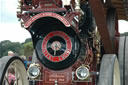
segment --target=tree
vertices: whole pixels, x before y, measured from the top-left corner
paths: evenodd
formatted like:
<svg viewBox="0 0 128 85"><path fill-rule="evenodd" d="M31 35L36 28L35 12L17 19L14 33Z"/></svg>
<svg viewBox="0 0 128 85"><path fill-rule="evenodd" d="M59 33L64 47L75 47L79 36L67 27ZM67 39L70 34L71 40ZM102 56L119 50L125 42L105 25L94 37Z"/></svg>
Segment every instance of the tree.
<svg viewBox="0 0 128 85"><path fill-rule="evenodd" d="M7 56L8 55L8 51L12 51L16 54L15 55L19 56L24 55L28 58L30 56L32 56L33 52L33 46L32 39L31 38L27 38L24 43L20 44L22 43L16 42L12 42L8 40L3 40L5 41L0 42L0 58L3 56Z"/></svg>
<svg viewBox="0 0 128 85"><path fill-rule="evenodd" d="M28 42L23 44L24 54L28 60L29 55L30 56L32 56L33 52L33 45L32 41L30 41Z"/></svg>
<svg viewBox="0 0 128 85"><path fill-rule="evenodd" d="M121 36L128 36L128 32L124 32L126 33L122 33Z"/></svg>
<svg viewBox="0 0 128 85"><path fill-rule="evenodd" d="M25 41L25 43L30 42L32 42L32 39L31 38L27 38Z"/></svg>
<svg viewBox="0 0 128 85"><path fill-rule="evenodd" d="M12 42L8 40L6 40L1 42L0 43L0 57L5 56L9 55L8 54L9 49L10 50L14 52L17 56L22 55L23 55L23 49L22 45L18 42Z"/></svg>

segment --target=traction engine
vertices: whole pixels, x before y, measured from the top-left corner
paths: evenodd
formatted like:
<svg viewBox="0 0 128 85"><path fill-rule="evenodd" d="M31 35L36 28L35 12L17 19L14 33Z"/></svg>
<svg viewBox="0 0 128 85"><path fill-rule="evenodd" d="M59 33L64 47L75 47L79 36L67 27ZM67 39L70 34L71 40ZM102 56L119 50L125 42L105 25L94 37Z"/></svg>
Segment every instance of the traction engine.
<svg viewBox="0 0 128 85"><path fill-rule="evenodd" d="M19 0L18 2L19 4L17 13L17 17L18 17L22 27L29 31L31 35L33 43L34 49L32 58L32 62L26 71L23 64L21 59L15 56L13 57L9 56L1 58L0 60L2 65L4 66L0 67L3 70L0 75L1 79L0 81L0 85L10 85L8 81L9 70L12 69L15 71L15 76L14 85L126 85L128 77L127 74L121 72L125 72L127 67L125 66L128 64L127 60L124 64L122 49L124 53L128 46L128 37L119 37L120 35L118 31L118 18L116 8L114 3L113 5L113 0L107 0L109 1L103 0ZM8 64L2 63L3 60L6 60L6 62L11 62ZM125 79L120 81L120 77ZM128 56L126 53L125 58L128 58ZM125 46L121 41L125 42ZM125 68L121 68L123 65Z"/></svg>

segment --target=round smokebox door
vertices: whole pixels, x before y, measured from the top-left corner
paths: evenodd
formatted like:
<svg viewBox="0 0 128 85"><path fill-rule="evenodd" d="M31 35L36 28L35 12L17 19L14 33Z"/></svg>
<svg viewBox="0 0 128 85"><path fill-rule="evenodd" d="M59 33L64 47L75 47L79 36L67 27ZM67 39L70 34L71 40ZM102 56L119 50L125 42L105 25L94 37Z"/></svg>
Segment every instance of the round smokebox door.
<svg viewBox="0 0 128 85"><path fill-rule="evenodd" d="M37 42L36 49L37 55L38 53L38 58L42 63L45 66L51 69L55 70L59 70L64 69L72 65L76 60L78 56L79 52L80 45L78 37L76 38L75 36L77 35L73 35L73 36L68 33L67 33L63 31L53 31L48 33L47 32L46 36L44 36L43 40L41 39ZM77 48L79 49L76 49Z"/></svg>

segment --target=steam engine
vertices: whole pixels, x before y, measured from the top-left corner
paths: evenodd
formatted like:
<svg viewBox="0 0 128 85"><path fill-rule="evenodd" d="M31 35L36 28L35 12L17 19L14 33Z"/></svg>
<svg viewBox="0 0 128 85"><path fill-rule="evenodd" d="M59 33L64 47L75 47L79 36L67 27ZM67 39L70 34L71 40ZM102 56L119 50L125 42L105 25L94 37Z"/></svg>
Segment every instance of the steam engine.
<svg viewBox="0 0 128 85"><path fill-rule="evenodd" d="M89 84L94 85L96 82L97 69L99 61L101 48L99 35L95 25L95 21L93 17L89 3L85 0L33 0L20 0L19 3L19 8L18 6L19 11L17 11L17 16L21 22L21 26L28 30L31 34L34 48L35 49L32 62L27 71L28 75L28 78L32 84L33 85L87 85Z"/></svg>

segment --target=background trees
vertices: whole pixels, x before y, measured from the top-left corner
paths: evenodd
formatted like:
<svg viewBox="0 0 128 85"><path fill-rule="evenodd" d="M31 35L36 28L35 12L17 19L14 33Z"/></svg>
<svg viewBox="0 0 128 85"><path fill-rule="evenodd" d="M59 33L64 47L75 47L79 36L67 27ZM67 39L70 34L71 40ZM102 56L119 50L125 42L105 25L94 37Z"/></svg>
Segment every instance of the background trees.
<svg viewBox="0 0 128 85"><path fill-rule="evenodd" d="M31 39L29 39L31 38L27 39L26 38L25 43L22 44L23 48L24 54L27 58L27 60L29 56L32 56L33 52L33 44Z"/></svg>
<svg viewBox="0 0 128 85"><path fill-rule="evenodd" d="M24 55L28 58L30 56L32 56L33 50L33 44L31 38L29 38L25 40L26 41L22 43L16 42L12 42L8 40L1 41L0 44L0 57L5 56L9 55L8 54L8 50L9 52L10 50L14 52L16 56L19 56Z"/></svg>

